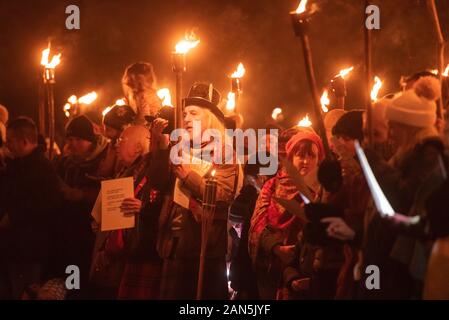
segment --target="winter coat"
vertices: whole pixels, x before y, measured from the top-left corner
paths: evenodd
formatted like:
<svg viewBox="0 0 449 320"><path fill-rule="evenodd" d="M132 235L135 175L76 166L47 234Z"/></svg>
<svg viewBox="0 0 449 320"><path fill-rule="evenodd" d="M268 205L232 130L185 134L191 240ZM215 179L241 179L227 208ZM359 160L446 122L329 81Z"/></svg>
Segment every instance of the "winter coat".
<svg viewBox="0 0 449 320"><path fill-rule="evenodd" d="M164 260L164 268L161 289L161 299L194 299L196 294L201 243L201 218L204 213L201 206L203 194L205 189L205 178L210 176L212 169L216 170L215 177L217 183L216 206L214 220L209 234L208 245L206 250L203 299L227 299L226 263L225 259L227 247L227 228L228 208L234 198L238 185L239 166L232 164L214 164L203 179L198 173L191 171L182 183L183 187L191 192L189 210L174 202L171 197L166 199L160 218L160 228L158 244L158 252Z"/></svg>
<svg viewBox="0 0 449 320"><path fill-rule="evenodd" d="M38 146L31 154L23 158L14 159L9 161L5 171L0 178L0 217L7 213L10 223L10 230L1 230L0 234L7 239L1 239L2 257L9 256L13 261L24 262L43 262L47 260L52 252L52 245L55 240L53 233L57 216L61 214L62 196L57 175L49 160L45 158L43 151Z"/></svg>

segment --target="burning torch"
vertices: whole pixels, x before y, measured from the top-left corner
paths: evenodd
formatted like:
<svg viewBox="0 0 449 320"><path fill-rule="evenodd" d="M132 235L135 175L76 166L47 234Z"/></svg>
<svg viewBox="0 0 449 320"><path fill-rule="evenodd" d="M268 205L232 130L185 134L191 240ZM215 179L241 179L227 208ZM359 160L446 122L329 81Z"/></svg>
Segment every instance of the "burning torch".
<svg viewBox="0 0 449 320"><path fill-rule="evenodd" d="M345 98L347 94L346 87L346 83L345 79L354 68L352 65L351 67L341 70L340 70L339 74L335 75L333 79L331 81L331 88L334 95L336 99L336 104L337 108L339 108L344 109L345 103Z"/></svg>
<svg viewBox="0 0 449 320"><path fill-rule="evenodd" d="M236 71L232 74L230 78L231 80L231 91L228 95L228 102L230 100L229 99L233 99L234 103L234 107L232 109L236 112L240 96L243 91L243 86L242 79L246 71L243 64L239 62L239 64ZM230 97L231 92L233 94L231 98ZM229 110L228 105L227 108Z"/></svg>
<svg viewBox="0 0 449 320"><path fill-rule="evenodd" d="M307 0L301 0L301 1L296 11L290 13L292 23L295 35L301 39L306 70L307 77L312 96L319 132L322 139L327 158L331 158L331 154L321 113L321 105L317 87L316 84L309 38L307 32L311 19L315 10L312 7L311 10L306 10Z"/></svg>
<svg viewBox="0 0 449 320"><path fill-rule="evenodd" d="M187 71L186 58L187 54L189 50L196 47L200 42L196 37L193 31L190 35L186 35L184 39L177 43L175 47L175 51L172 53L173 71L176 75L176 100L175 123L175 128L182 128L183 113L182 98L182 87L183 73Z"/></svg>
<svg viewBox="0 0 449 320"><path fill-rule="evenodd" d="M48 106L48 135L50 144L49 145L49 158L51 159L53 155L53 150L55 135L55 120L54 97L55 71L56 66L60 63L61 54L54 55L49 63L50 48L49 44L48 48L42 51L41 65L44 66L43 75L43 81L45 89Z"/></svg>

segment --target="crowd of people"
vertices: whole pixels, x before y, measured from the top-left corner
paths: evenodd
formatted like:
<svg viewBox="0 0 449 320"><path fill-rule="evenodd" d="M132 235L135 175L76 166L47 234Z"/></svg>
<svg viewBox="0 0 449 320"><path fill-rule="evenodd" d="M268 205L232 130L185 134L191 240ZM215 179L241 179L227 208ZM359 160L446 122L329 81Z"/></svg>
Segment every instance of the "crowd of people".
<svg viewBox="0 0 449 320"><path fill-rule="evenodd" d="M104 117L101 127L82 114L71 117L65 128L65 141L61 153L49 160L48 145L31 118L22 116L9 120L7 108L0 106L0 299L195 299L197 294L203 226L206 212L203 203L207 179L213 176L217 184L215 209L205 252L202 299L269 299L292 300L331 299L449 299L449 217L447 172L449 168L448 139L444 120L437 116L437 102L441 99L448 106L447 94L436 76L429 72L421 72L409 77L401 90L374 102L371 115L372 141L368 141L368 118L365 110L333 108L323 115L330 150L326 150L322 137L310 127L294 127L280 130L278 137L279 168L273 176L262 175L258 152L270 152L270 143L265 143L268 149L245 155L246 163L212 163L204 173L197 168L200 164L173 164L170 156L172 144L168 135L174 127L172 111L163 108L155 90L156 79L151 63L139 62L128 67L121 81L127 104L114 106ZM223 113L220 94L211 84L195 83L183 101L183 125L192 140L212 127L225 135L225 129L241 126L241 117L228 117ZM135 217L135 227L101 232L100 223L91 214L103 181L123 177L133 177L135 195L122 201L120 208L124 215ZM362 147L381 188L397 214L388 217L378 210L355 148L357 140ZM190 157L217 152L213 139L190 145ZM70 290L66 285L67 265L79 268L79 288ZM182 204L174 195L177 188L188 191L188 205ZM201 122L201 130L197 132L193 129L195 120ZM304 189L298 190L297 179L303 181ZM292 177L291 164L297 173Z"/></svg>

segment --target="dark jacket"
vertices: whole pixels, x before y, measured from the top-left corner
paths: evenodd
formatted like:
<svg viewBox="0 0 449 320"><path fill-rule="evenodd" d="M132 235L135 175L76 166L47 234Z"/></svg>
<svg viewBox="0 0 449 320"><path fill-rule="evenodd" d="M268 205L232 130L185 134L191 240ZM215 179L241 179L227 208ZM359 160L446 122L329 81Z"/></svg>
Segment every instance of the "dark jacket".
<svg viewBox="0 0 449 320"><path fill-rule="evenodd" d="M6 170L0 179L1 186L0 199L0 215L8 214L10 222L10 229L6 231L1 231L6 238L2 240L0 245L5 255L9 255L12 259L22 262L44 262L49 256L53 239L53 229L55 222L55 217L61 213L62 194L59 188L58 178L51 164L45 157L41 149L37 147L31 154L23 158L14 159L8 162ZM5 232L10 234L6 237Z"/></svg>

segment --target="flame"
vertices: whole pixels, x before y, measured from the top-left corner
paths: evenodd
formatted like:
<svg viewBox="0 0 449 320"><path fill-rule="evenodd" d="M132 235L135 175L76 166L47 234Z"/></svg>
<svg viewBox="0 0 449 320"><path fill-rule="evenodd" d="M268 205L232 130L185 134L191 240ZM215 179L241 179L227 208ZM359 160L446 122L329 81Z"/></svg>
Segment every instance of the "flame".
<svg viewBox="0 0 449 320"><path fill-rule="evenodd" d="M448 64L445 69L442 75L445 77L448 77L449 75L449 64Z"/></svg>
<svg viewBox="0 0 449 320"><path fill-rule="evenodd" d="M102 112L103 118L113 107L114 106L109 106L105 108Z"/></svg>
<svg viewBox="0 0 449 320"><path fill-rule="evenodd" d="M63 108L64 112L66 116L67 117L69 118L70 117L70 113L69 110L70 110L72 105L70 103L66 103Z"/></svg>
<svg viewBox="0 0 449 320"><path fill-rule="evenodd" d="M80 104L84 104L88 105L95 101L96 100L98 96L96 92L95 91L90 93L89 93L79 98L78 101Z"/></svg>
<svg viewBox="0 0 449 320"><path fill-rule="evenodd" d="M235 97L235 93L231 92L229 92L227 97L226 110L231 111L233 111L235 109L236 105Z"/></svg>
<svg viewBox="0 0 449 320"><path fill-rule="evenodd" d="M272 120L277 120L277 119L282 112L282 109L278 107L276 108L272 111L272 115L270 116L274 119Z"/></svg>
<svg viewBox="0 0 449 320"><path fill-rule="evenodd" d="M379 77L375 76L374 81L375 82L371 91L371 99L374 103L375 102L377 101L377 97L379 92L381 88L383 83Z"/></svg>
<svg viewBox="0 0 449 320"><path fill-rule="evenodd" d="M304 118L299 121L297 126L300 127L309 127L313 124L312 123L309 118L307 113L306 116Z"/></svg>
<svg viewBox="0 0 449 320"><path fill-rule="evenodd" d="M48 48L42 51L41 65L48 69L52 69L56 68L56 66L60 64L61 54L54 55L52 58L51 62L49 62L50 48Z"/></svg>
<svg viewBox="0 0 449 320"><path fill-rule="evenodd" d="M326 90L325 89L322 95L320 100L322 108L322 111L326 113L327 112L329 111L328 107L326 107L330 105L330 100L328 96L328 91Z"/></svg>
<svg viewBox="0 0 449 320"><path fill-rule="evenodd" d="M72 104L76 104L78 100L76 96L74 95L73 95L69 97L67 101L71 104L74 105Z"/></svg>
<svg viewBox="0 0 449 320"><path fill-rule="evenodd" d="M163 88L157 91L158 98L162 100L162 105L165 106L172 106L173 108L173 103L172 105L170 90L167 88Z"/></svg>
<svg viewBox="0 0 449 320"><path fill-rule="evenodd" d="M216 171L214 168L211 173L211 176L214 177L216 172Z"/></svg>
<svg viewBox="0 0 449 320"><path fill-rule="evenodd" d="M338 76L339 76L344 79L352 70L353 72L354 67L352 65L351 67L341 70L340 70L339 74L335 75Z"/></svg>
<svg viewBox="0 0 449 320"><path fill-rule="evenodd" d="M307 3L308 0L301 0L301 1L298 7L295 12L298 14L300 14L306 11L306 7Z"/></svg>
<svg viewBox="0 0 449 320"><path fill-rule="evenodd" d="M236 71L231 75L231 78L242 78L244 75L246 71L243 64L241 63L239 63L239 64Z"/></svg>
<svg viewBox="0 0 449 320"><path fill-rule="evenodd" d="M200 42L200 40L198 40L196 36L192 31L190 35L186 35L184 39L178 42L175 47L175 53L180 54L187 54L189 50L196 47Z"/></svg>
<svg viewBox="0 0 449 320"><path fill-rule="evenodd" d="M122 99L118 99L115 101L115 105L121 106L126 105L125 99L123 97Z"/></svg>
<svg viewBox="0 0 449 320"><path fill-rule="evenodd" d="M438 75L438 70L436 69L431 70L429 71L435 75Z"/></svg>

